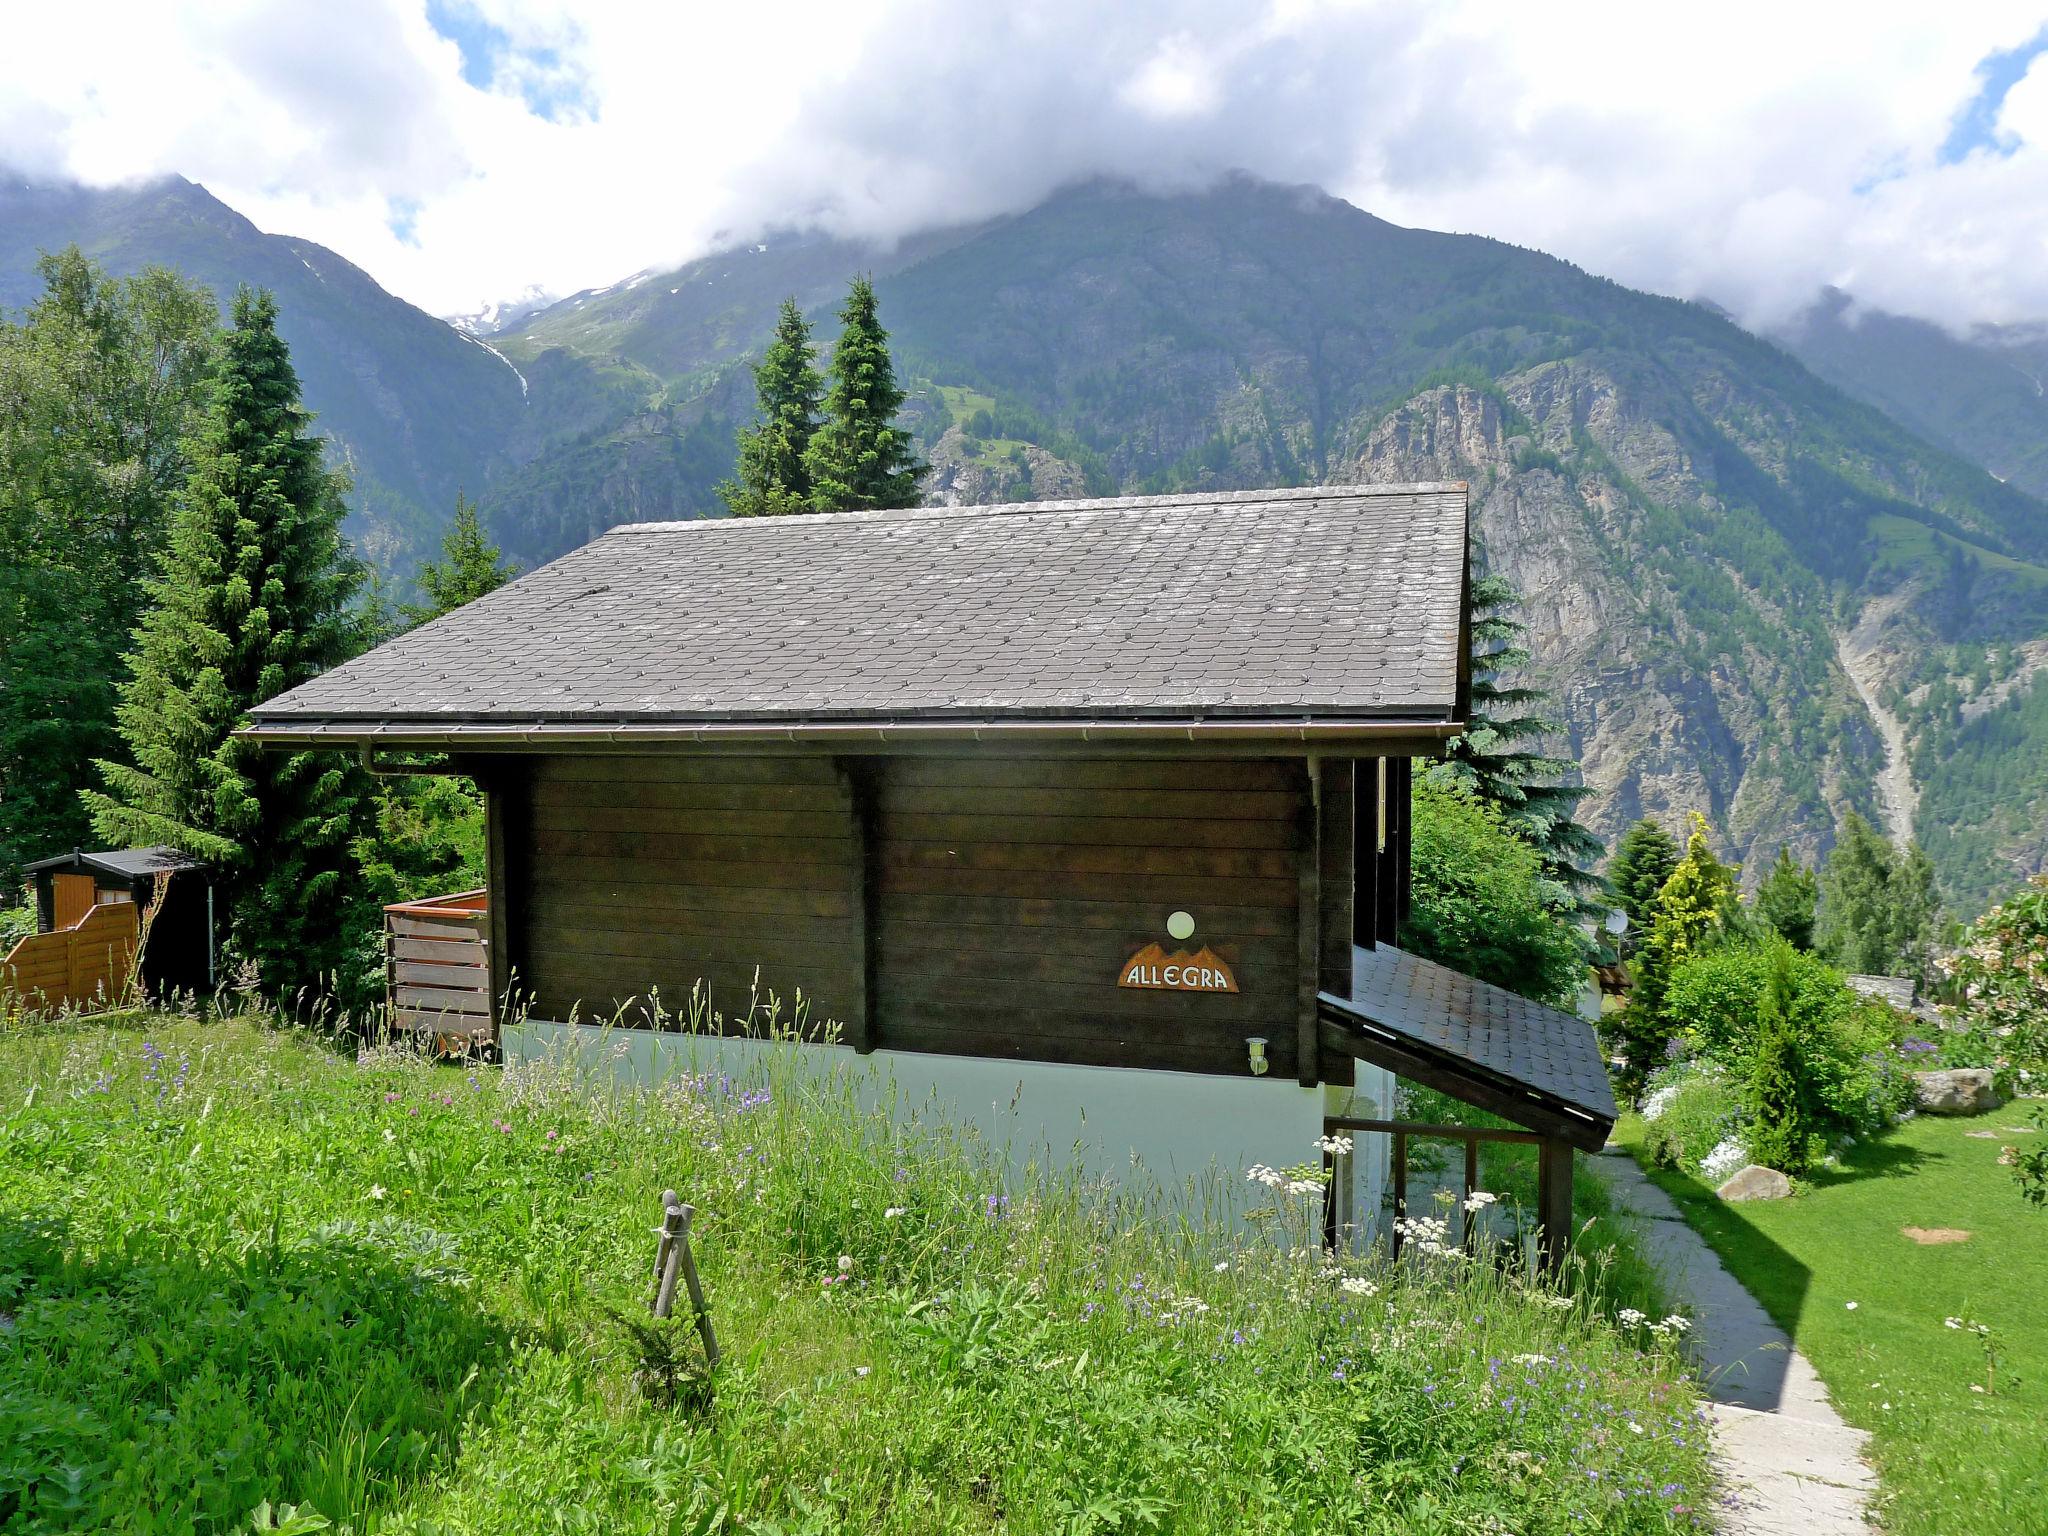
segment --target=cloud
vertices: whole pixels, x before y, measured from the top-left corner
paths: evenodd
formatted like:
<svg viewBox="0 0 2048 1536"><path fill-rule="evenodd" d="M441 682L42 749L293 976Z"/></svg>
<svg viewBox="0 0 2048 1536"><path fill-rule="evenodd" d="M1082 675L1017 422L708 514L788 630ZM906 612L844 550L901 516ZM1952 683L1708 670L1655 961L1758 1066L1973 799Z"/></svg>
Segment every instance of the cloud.
<svg viewBox="0 0 2048 1536"><path fill-rule="evenodd" d="M441 313L467 309L535 284L563 293L797 222L878 240L1027 207L1061 184L1096 174L1186 188L1233 169L1320 185L1397 222L1495 235L1655 291L1717 298L1759 324L1790 314L1831 282L1877 305L1951 322L2048 317L2048 66L2039 12L1995 1L1866 7L1853 28L1825 9L1743 0L1710 11L1594 0L1566 9L1468 0L1369 6L1322 0L1036 0L1028 7L890 0L864 5L651 6L620 0L379 0L319 9L282 0L38 8L14 18L0 69L0 161L101 183L172 171L200 180L261 225L329 243L405 296Z"/></svg>

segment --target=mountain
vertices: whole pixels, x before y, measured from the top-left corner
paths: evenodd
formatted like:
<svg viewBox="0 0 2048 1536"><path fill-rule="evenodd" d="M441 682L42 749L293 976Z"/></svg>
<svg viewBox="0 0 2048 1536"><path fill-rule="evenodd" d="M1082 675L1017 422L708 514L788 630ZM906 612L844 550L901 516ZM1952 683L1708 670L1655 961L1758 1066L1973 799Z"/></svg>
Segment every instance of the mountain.
<svg viewBox="0 0 2048 1536"><path fill-rule="evenodd" d="M1319 192L1242 180L1168 197L1107 184L1076 187L1025 213L881 248L782 234L530 310L489 315L468 337L397 302L321 248L258 233L187 183L88 196L93 217L37 215L118 266L165 259L217 284L248 276L276 287L311 402L373 486L411 486L403 518L374 497L358 510L372 553L401 572L463 484L515 559L543 561L621 521L712 515L753 395L749 367L785 294L796 294L828 342L847 276L872 272L912 396L906 414L935 470L927 494L943 502L1401 478L1470 480L1483 557L1525 593L1538 682L1550 688L1592 787L1586 816L1610 840L1635 816L1706 811L1754 876L1783 844L1812 861L1851 807L1925 841L1950 900L1967 914L2048 859L2048 506L1978 467L1961 425L1860 399L1712 309L1629 291L1534 250L1392 225ZM23 240L0 217L0 297L22 302Z"/></svg>
<svg viewBox="0 0 2048 1536"><path fill-rule="evenodd" d="M1773 335L1815 373L1924 436L2037 496L2048 496L2048 324L2009 326L1979 325L1960 335L1929 322L1862 306L1840 290L1831 290Z"/></svg>
<svg viewBox="0 0 2048 1536"><path fill-rule="evenodd" d="M365 273L318 243L264 233L202 188L179 177L105 191L12 178L0 180L0 308L17 311L40 295L36 255L74 243L118 275L155 262L209 285L225 309L240 282L272 289L280 303L280 325L318 422L354 478L350 533L372 563L387 571L409 571L436 540L460 489L476 493L519 441L527 400L518 371L490 349L385 292Z"/></svg>
<svg viewBox="0 0 2048 1536"><path fill-rule="evenodd" d="M830 335L830 308L850 272L873 270L902 368L918 380L912 415L936 470L931 494L953 500L1393 478L1469 478L1485 556L1526 594L1539 681L1553 689L1591 785L1590 822L1609 839L1637 815L1706 810L1757 874L1781 844L1816 859L1847 808L1922 835L1960 909L2048 863L2048 779L2024 765L2048 760L2048 686L2031 686L2048 653L2048 507L1907 430L1711 309L1630 291L1547 256L1485 239L1398 228L1318 192L1238 180L1201 194L1162 198L1111 185L1078 188L1024 214L887 254L810 241L768 242L551 306L497 338L522 368L564 351L644 375L650 385L639 407L494 487L488 508L502 537L536 559L630 516L708 515L751 395L742 358L764 338L780 295L794 292Z"/></svg>

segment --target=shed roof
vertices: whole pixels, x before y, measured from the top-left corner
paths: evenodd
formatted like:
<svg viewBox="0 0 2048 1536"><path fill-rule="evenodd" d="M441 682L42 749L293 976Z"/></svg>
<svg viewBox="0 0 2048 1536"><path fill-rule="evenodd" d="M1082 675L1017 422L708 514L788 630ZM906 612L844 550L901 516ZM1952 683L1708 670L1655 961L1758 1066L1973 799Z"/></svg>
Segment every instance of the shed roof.
<svg viewBox="0 0 2048 1536"><path fill-rule="evenodd" d="M200 861L173 847L155 846L131 849L88 851L76 850L27 864L24 868L27 873L62 870L90 871L122 878L205 867Z"/></svg>
<svg viewBox="0 0 2048 1536"><path fill-rule="evenodd" d="M1385 1059L1373 1048L1376 1029L1398 1057L1406 1054L1491 1093L1486 1105L1524 1124L1540 1118L1538 1129L1562 1129L1581 1145L1599 1147L1619 1112L1593 1026L1584 1020L1383 943L1375 948L1354 947L1351 997L1321 996L1322 1011L1343 1029L1339 1045L1399 1073L1408 1070L1405 1061Z"/></svg>
<svg viewBox="0 0 2048 1536"><path fill-rule="evenodd" d="M456 612L271 700L253 712L253 735L291 740L462 737L766 725L786 734L888 724L1008 729L1034 724L1288 722L1368 728L1401 722L1454 726L1463 705L1467 495L1463 484L1343 487L626 525Z"/></svg>

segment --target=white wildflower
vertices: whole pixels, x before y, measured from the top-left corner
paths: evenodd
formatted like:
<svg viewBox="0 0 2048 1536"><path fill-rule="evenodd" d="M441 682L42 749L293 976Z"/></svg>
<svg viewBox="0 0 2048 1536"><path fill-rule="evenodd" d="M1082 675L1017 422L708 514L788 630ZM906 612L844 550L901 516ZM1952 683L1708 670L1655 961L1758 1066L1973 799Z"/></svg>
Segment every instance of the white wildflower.
<svg viewBox="0 0 2048 1536"><path fill-rule="evenodd" d="M1342 1135L1329 1135L1317 1139L1314 1143L1315 1147L1325 1153L1334 1156L1348 1155L1353 1150L1353 1141L1351 1137Z"/></svg>
<svg viewBox="0 0 2048 1536"><path fill-rule="evenodd" d="M1228 1261L1218 1261L1213 1267L1213 1272L1220 1274L1226 1272L1230 1267Z"/></svg>
<svg viewBox="0 0 2048 1536"><path fill-rule="evenodd" d="M907 1213L907 1208L899 1206L893 1206L886 1209L884 1213L885 1219L893 1220L901 1217Z"/></svg>
<svg viewBox="0 0 2048 1536"><path fill-rule="evenodd" d="M1526 1353L1513 1356L1513 1364L1527 1366L1546 1365L1552 1363L1550 1356L1538 1353Z"/></svg>
<svg viewBox="0 0 2048 1536"><path fill-rule="evenodd" d="M1574 1301L1570 1296L1551 1294L1540 1298L1544 1304L1559 1310L1565 1310L1574 1307Z"/></svg>
<svg viewBox="0 0 2048 1536"><path fill-rule="evenodd" d="M1339 1284L1341 1289L1348 1294L1363 1297L1370 1297L1377 1294L1379 1288L1375 1283L1362 1277L1348 1276L1340 1280Z"/></svg>
<svg viewBox="0 0 2048 1536"><path fill-rule="evenodd" d="M383 1139L387 1144L395 1142L397 1138L394 1130L387 1126L383 1131Z"/></svg>
<svg viewBox="0 0 2048 1536"><path fill-rule="evenodd" d="M1653 1121L1661 1117L1670 1107L1681 1091L1682 1084L1672 1084L1658 1090L1645 1099L1640 1110L1641 1118L1646 1121Z"/></svg>
<svg viewBox="0 0 2048 1536"><path fill-rule="evenodd" d="M1961 1330L1964 1325L1963 1318L1951 1316L1944 1319L1944 1326L1951 1330Z"/></svg>
<svg viewBox="0 0 2048 1536"><path fill-rule="evenodd" d="M368 1198L374 1201L383 1201L386 1196L386 1188L380 1184L373 1184L368 1192Z"/></svg>
<svg viewBox="0 0 2048 1536"><path fill-rule="evenodd" d="M1692 1325L1690 1320L1683 1315L1673 1314L1662 1320L1661 1327L1675 1333L1684 1333L1690 1330Z"/></svg>
<svg viewBox="0 0 2048 1536"><path fill-rule="evenodd" d="M837 1268L841 1274L850 1274L854 1267L854 1260L850 1255L842 1254L837 1261Z"/></svg>
<svg viewBox="0 0 2048 1536"><path fill-rule="evenodd" d="M1475 1214L1498 1202L1498 1195L1485 1191L1474 1191L1463 1201L1463 1209L1469 1214Z"/></svg>
<svg viewBox="0 0 2048 1536"><path fill-rule="evenodd" d="M1617 1314L1619 1322L1625 1327L1633 1327L1643 1324L1647 1319L1647 1314L1635 1308L1623 1308Z"/></svg>
<svg viewBox="0 0 2048 1536"><path fill-rule="evenodd" d="M1721 1140L1701 1161L1701 1172L1708 1180L1716 1182L1723 1181L1748 1164L1751 1159L1739 1138L1731 1136Z"/></svg>
<svg viewBox="0 0 2048 1536"><path fill-rule="evenodd" d="M854 1368L854 1373L857 1378L864 1378L871 1374L871 1367L863 1365Z"/></svg>
<svg viewBox="0 0 2048 1536"><path fill-rule="evenodd" d="M1628 1422L1627 1428L1634 1434L1641 1435L1645 1433L1643 1426L1632 1420Z"/></svg>
<svg viewBox="0 0 2048 1536"><path fill-rule="evenodd" d="M1858 1301L1850 1300L1845 1303L1845 1310L1854 1311L1858 1309L1859 1305Z"/></svg>

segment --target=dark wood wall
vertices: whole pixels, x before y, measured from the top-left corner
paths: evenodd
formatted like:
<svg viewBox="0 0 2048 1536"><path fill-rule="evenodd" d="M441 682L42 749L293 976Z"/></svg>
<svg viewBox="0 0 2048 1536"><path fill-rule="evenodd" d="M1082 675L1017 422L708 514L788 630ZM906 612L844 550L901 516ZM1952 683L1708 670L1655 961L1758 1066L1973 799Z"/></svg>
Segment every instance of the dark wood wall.
<svg viewBox="0 0 2048 1536"><path fill-rule="evenodd" d="M852 839L845 788L830 758L749 758L670 755L534 758L521 786L506 786L517 807L507 820L509 909L506 915L518 986L537 1017L602 1019L638 998L631 1022L642 1022L650 988L658 988L663 1007L678 1013L700 979L715 1007L733 1017L747 1009L755 973L785 1000L784 1024L799 988L812 1002L813 1022L847 1015L857 958Z"/></svg>
<svg viewBox="0 0 2048 1536"><path fill-rule="evenodd" d="M1343 1077L1350 1064L1315 1061L1314 993L1348 987L1349 945L1388 920L1368 895L1386 885L1389 914L1400 884L1378 839L1374 760L1133 759L919 756L855 759L675 755L505 758L490 772L493 904L501 988L507 959L534 1017L606 1019L637 998L626 1022L643 1023L650 988L676 1013L701 977L720 1011L743 1012L757 965L765 988L811 999L812 1023L835 1019L855 1046L1246 1074L1246 1036L1265 1036L1272 1077ZM1237 994L1140 991L1116 985L1127 960L1154 941L1170 951L1209 945L1235 972ZM1198 926L1185 944L1171 939L1164 924L1173 910L1190 911Z"/></svg>
<svg viewBox="0 0 2048 1536"><path fill-rule="evenodd" d="M1275 1077L1295 1072L1300 838L1309 785L1302 761L1234 761L904 758L883 763L877 785L876 1030L879 1043L895 1048L1241 1074L1247 1071L1246 1036L1266 1036ZM1236 995L1137 991L1117 986L1124 962L1152 941L1170 950L1208 945L1233 968L1240 990ZM1165 919L1178 908L1194 915L1197 931L1184 945L1169 938Z"/></svg>

